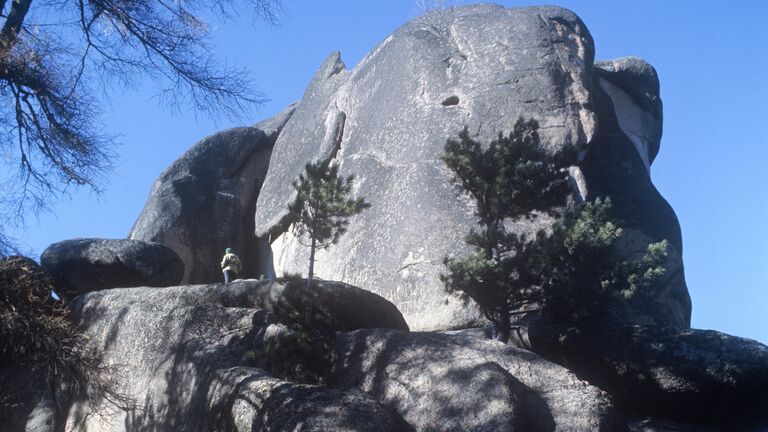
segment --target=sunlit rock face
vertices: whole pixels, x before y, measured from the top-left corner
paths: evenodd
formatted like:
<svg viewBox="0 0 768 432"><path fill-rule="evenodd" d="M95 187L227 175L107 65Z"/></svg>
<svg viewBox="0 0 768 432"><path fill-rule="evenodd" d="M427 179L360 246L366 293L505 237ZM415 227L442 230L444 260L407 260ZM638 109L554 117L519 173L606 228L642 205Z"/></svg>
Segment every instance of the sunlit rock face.
<svg viewBox="0 0 768 432"><path fill-rule="evenodd" d="M334 248L319 253L315 271L320 278L345 281L377 292L397 304L413 329L434 329L464 326L480 319L476 311L445 293L440 279L445 255L467 253L463 238L476 223L472 203L451 184L450 173L440 159L446 141L467 127L471 137L486 143L501 133L508 133L519 117L538 119L543 146L554 153L571 144L581 150L582 164L572 169L575 196L583 198L611 195L618 211L636 232L632 245L668 238L673 246L667 284L657 297L663 298L664 308L638 305L616 308L616 314L636 322L689 326L690 303L682 272L680 231L675 215L650 182L650 165L658 151L661 134L661 105L654 68L637 58L593 64L594 42L582 21L570 11L554 7L508 9L494 5L476 5L435 12L404 25L374 48L353 70L347 70L338 53L331 54L313 78L295 112L277 138L265 182L258 199L255 218L256 235L270 237L276 274L306 271L309 252L294 239L283 222L287 206L296 197L291 185L308 161L333 159L343 175L357 175L355 194L371 201L372 207L350 220L349 231Z"/></svg>

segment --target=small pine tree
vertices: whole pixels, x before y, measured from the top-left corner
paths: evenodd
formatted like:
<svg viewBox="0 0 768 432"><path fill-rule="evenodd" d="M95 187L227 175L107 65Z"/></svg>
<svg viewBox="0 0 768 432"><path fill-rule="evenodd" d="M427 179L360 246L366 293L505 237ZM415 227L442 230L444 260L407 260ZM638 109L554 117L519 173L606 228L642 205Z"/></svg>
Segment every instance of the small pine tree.
<svg viewBox="0 0 768 432"><path fill-rule="evenodd" d="M447 290L474 300L487 318L497 326L502 341L508 340L511 314L515 311L529 312L528 305L539 304L551 321L581 322L600 314L605 302L616 296L630 297L649 291L665 272L663 265L666 255L667 241L650 244L644 256L638 260L621 260L615 257L615 245L624 233L612 213L612 206L609 199L566 206L569 191L567 167L575 162L575 153L570 148L555 157L541 150L536 121L519 119L508 137L499 136L485 150L464 131L460 135L460 142L449 140L446 144L443 160L454 173L456 182L475 199L480 230L470 232L465 241L475 250L469 256L459 259L447 257L444 261L449 273L442 276ZM503 223L505 219L531 219L537 212L544 212L556 218L549 232L543 229L530 236L507 232Z"/></svg>
<svg viewBox="0 0 768 432"><path fill-rule="evenodd" d="M310 289L314 270L315 254L318 249L326 249L337 242L346 231L350 217L371 206L362 198L352 199L348 198L355 178L352 174L346 178L338 176L338 166L325 163L306 163L305 170L293 184L297 192L296 200L289 207L289 220L293 225L293 232L301 244L310 247L310 253L307 285Z"/></svg>

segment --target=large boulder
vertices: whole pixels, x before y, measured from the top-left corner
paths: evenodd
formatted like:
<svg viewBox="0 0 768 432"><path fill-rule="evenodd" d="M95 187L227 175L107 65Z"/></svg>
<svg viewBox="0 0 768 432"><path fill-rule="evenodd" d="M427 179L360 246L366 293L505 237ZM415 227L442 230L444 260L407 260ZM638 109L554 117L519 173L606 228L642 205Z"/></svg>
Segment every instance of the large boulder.
<svg viewBox="0 0 768 432"><path fill-rule="evenodd" d="M129 238L162 243L175 251L185 263L184 284L217 282L222 278L219 266L225 248L232 247L244 263L240 277L272 276L272 270L268 243L254 236L253 215L259 190L266 174L272 147L277 135L293 111L292 105L278 115L251 127L239 127L217 133L198 142L161 174L153 186L146 204L130 233Z"/></svg>
<svg viewBox="0 0 768 432"><path fill-rule="evenodd" d="M53 244L41 254L41 267L53 278L56 289L66 294L74 294L118 287L135 287L140 286L161 287L175 285L181 281L184 271L184 265L175 252L169 248L160 244L137 240L88 238L67 240Z"/></svg>
<svg viewBox="0 0 768 432"><path fill-rule="evenodd" d="M220 401L218 405L212 405L214 430L223 430L241 432L264 431L293 431L408 432L413 430L394 410L384 407L363 392L330 389L315 385L296 384L271 377L257 369L239 367L224 370L217 374L216 383L208 395L210 400Z"/></svg>
<svg viewBox="0 0 768 432"><path fill-rule="evenodd" d="M537 326L525 329L519 333L520 338L513 338L513 343L531 350L554 362L566 366L580 377L610 393L620 408L633 415L665 418L680 421L721 427L725 430L762 430L756 424L768 429L768 394L765 390L768 385L768 347L755 341L728 335L715 331L632 325L607 325L598 327Z"/></svg>
<svg viewBox="0 0 768 432"><path fill-rule="evenodd" d="M483 4L437 11L406 24L375 47L352 71L347 70L338 53L331 54L314 76L297 108L277 137L255 213L256 235L270 238L276 273L298 273L308 260L308 251L291 234L286 222L287 207L297 196L291 185L309 161L329 161L339 165L341 174L358 176L353 194L367 198L372 208L352 218L346 235L331 249L319 252L315 272L321 278L344 281L378 293L397 305L412 328L421 330L463 327L481 321L477 311L446 292L439 276L444 272L443 257L468 253L464 237L476 225L473 203L451 183L451 174L441 160L445 143L466 127L471 138L487 143L501 133L508 133L520 116L538 120L543 145L552 154L574 145L581 153L579 165L571 168L575 199L612 195L616 209L638 235L631 237L629 254L652 241L670 239L669 279L658 294L664 307L643 302L604 306L614 320L688 327L690 318L690 303L682 271L680 231L675 215L650 182L649 166L658 151L661 132L661 108L655 71L643 61L623 60L593 65L594 45L588 30L575 14L557 7L512 8Z"/></svg>
<svg viewBox="0 0 768 432"><path fill-rule="evenodd" d="M331 281L314 281L313 286L308 289L305 281L300 279L287 283L277 283L273 281L261 284L259 290L253 290L249 282L237 282L231 290L242 290L243 294L264 308L313 328L332 331L350 331L358 329L383 327L408 331L408 326L399 310L391 303L377 294L344 283Z"/></svg>
<svg viewBox="0 0 768 432"><path fill-rule="evenodd" d="M398 431L408 429L399 415L360 391L332 389L315 384L301 384L272 376L252 360L268 349L263 343L271 321L279 321L306 329L314 322L293 312L308 309L297 299L310 298L300 293L302 283L289 295L285 287L276 282L251 280L222 285L177 286L160 290L144 288L117 289L88 293L77 298L72 305L74 319L79 322L90 341L89 349L98 354L101 369L108 373L110 388L109 395L100 394L101 388L88 387L88 392L72 399L66 411L67 430L111 431L298 430ZM323 303L328 295L329 302L315 305L317 309L325 309L323 322L337 323L340 329L385 326L395 321L395 328L404 328L402 316L383 316L382 305L387 302L374 294L365 295L352 287L324 285L321 297L312 297ZM369 318L359 323L357 315Z"/></svg>
<svg viewBox="0 0 768 432"><path fill-rule="evenodd" d="M565 369L530 352L466 334L408 333L383 329L374 329L342 334L336 338L336 362L329 379L330 384L344 388L360 388L384 404L393 408L418 431L463 431L472 430L503 431L623 431L627 429L622 419L614 410L607 394L581 380Z"/></svg>

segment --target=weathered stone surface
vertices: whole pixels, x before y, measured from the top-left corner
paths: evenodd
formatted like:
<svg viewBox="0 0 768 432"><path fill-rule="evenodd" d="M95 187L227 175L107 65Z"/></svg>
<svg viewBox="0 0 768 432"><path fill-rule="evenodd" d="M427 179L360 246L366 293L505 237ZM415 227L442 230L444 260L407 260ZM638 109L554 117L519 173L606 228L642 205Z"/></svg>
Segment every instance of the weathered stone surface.
<svg viewBox="0 0 768 432"><path fill-rule="evenodd" d="M616 320L641 324L690 327L691 302L685 281L682 257L682 239L678 220L672 208L659 193L651 181L650 166L658 152L662 130L662 108L657 75L652 66L637 58L623 58L610 61L596 63L594 78L597 85L593 88L592 95L600 127L590 145L590 149L579 168L581 195L587 199L610 196L617 215L627 227L625 238L620 246L622 255L638 257L649 243L666 239L670 242L664 280L651 295L638 296L626 304L607 307Z"/></svg>
<svg viewBox="0 0 768 432"><path fill-rule="evenodd" d="M195 145L163 172L154 184L145 207L131 231L129 238L162 243L175 251L185 263L185 273L182 283L207 283L219 281L222 277L219 265L225 248L232 247L241 259L243 266L240 277L255 277L261 274L272 275L271 258L263 254L267 243L255 237L252 216L255 210L256 200L266 173L274 140L293 111L292 105L279 115L251 127L236 128L220 132L204 139Z"/></svg>
<svg viewBox="0 0 768 432"><path fill-rule="evenodd" d="M67 240L53 244L46 249L41 256L41 264L46 273L52 276L55 286L64 293L73 294L111 288L144 286L161 287L174 285L180 282L184 272L184 265L174 251L164 245L138 240L116 239L101 239L94 238Z"/></svg>
<svg viewBox="0 0 768 432"><path fill-rule="evenodd" d="M209 399L225 402L219 406L211 407L218 417L220 430L230 430L246 432L257 431L357 431L385 432L408 431L412 430L404 420L392 410L382 406L362 392L328 389L317 386L295 384L270 377L258 369L239 367L235 367L218 373L216 382L209 395Z"/></svg>
<svg viewBox="0 0 768 432"><path fill-rule="evenodd" d="M728 430L752 430L740 428L755 424L768 425L768 394L764 391L768 384L768 347L755 341L708 330L679 329L659 327L606 325L601 327L582 328L545 326L532 327L523 332L523 338L513 341L552 361L566 366L580 377L609 392L621 409L634 415L667 418L672 420L718 426Z"/></svg>
<svg viewBox="0 0 768 432"><path fill-rule="evenodd" d="M597 83L603 91L607 93L612 100L620 128L635 146L639 155L648 169L659 152L663 123L663 112L658 77L655 68L643 60L636 57L623 57L617 59L596 62L594 68Z"/></svg>
<svg viewBox="0 0 768 432"><path fill-rule="evenodd" d="M272 281L259 283L254 290L252 281L244 281L231 284L230 292L239 292L263 308L270 310L292 320L316 329L339 331L349 331L364 328L383 327L408 331L408 326L401 313L393 304L376 294L344 283L331 281L315 281L312 288L308 290L305 281L299 280L301 282L285 284ZM304 323L309 313L310 319Z"/></svg>
<svg viewBox="0 0 768 432"><path fill-rule="evenodd" d="M332 54L317 72L291 118L279 134L256 210L255 227L258 236L270 235L276 273L303 271L309 253L288 232L283 219L295 194L291 185L308 161L331 160L339 165L341 175L358 175L354 195L366 197L373 207L351 219L348 232L335 247L319 252L315 272L322 279L340 280L377 292L396 304L414 330L456 328L480 322L478 312L445 293L439 275L446 270L441 262L446 255L467 253L464 237L475 224L472 202L451 183L451 174L440 159L446 142L466 127L471 137L486 142L510 130L519 116L538 120L543 144L553 153L572 145L581 150L584 161L572 170L575 196L587 197L620 195L614 204L646 241L669 238L674 248L670 254L679 257L682 249L678 223L672 211L650 182L648 167L658 149L661 132L661 107L654 70L640 60L619 60L593 68L593 40L582 22L572 12L554 7L506 9L495 5L474 5L436 12L406 24L378 45L352 71L346 71L338 53ZM690 307L680 261L671 272L675 281L665 294L667 309L633 304L635 321L681 326L689 325ZM604 87L613 85L633 102L632 106L613 100Z"/></svg>
<svg viewBox="0 0 768 432"><path fill-rule="evenodd" d="M621 431L627 429L622 420L614 411L607 394L576 378L572 373L530 352L470 335L430 333L408 333L382 329L358 331L339 335L336 342L336 363L328 382L343 388L360 388L399 412L417 431L456 431L477 430L500 431Z"/></svg>
<svg viewBox="0 0 768 432"><path fill-rule="evenodd" d="M102 366L109 368L117 393L130 400L116 404L93 393L73 402L68 411L67 426L75 430L103 431L304 430L406 430L406 425L397 414L360 392L328 389L317 385L296 384L268 376L265 371L247 364L248 352L257 348L265 326L266 307L274 307L274 313L291 324L290 305L296 305L274 281L242 281L225 285L204 285L171 287L161 290L142 288L105 290L86 294L78 298L73 305L73 316L82 324L94 350L101 356ZM316 305L343 328L354 328L354 318L347 319L338 306L352 307L369 316L368 326L386 325L378 320L375 295L364 296L350 287L340 286L335 291L326 285L324 293L341 298L347 293L363 301L362 305L340 302Z"/></svg>

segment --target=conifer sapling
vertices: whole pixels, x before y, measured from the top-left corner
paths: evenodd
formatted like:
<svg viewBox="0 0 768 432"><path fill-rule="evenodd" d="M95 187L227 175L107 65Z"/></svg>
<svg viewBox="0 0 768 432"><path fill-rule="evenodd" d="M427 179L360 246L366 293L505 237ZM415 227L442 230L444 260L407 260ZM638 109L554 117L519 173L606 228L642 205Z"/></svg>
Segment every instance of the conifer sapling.
<svg viewBox="0 0 768 432"><path fill-rule="evenodd" d="M311 288L314 270L315 254L318 249L326 249L332 245L337 243L341 236L346 232L350 217L371 206L361 197L354 199L349 197L356 176L338 177L338 165L334 165L324 162L306 163L304 172L293 182L293 186L297 192L296 200L289 207L289 220L293 225L293 233L301 244L310 247L309 267L306 287Z"/></svg>

